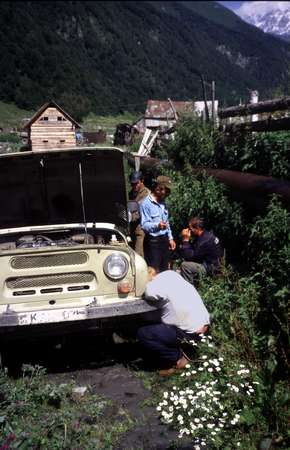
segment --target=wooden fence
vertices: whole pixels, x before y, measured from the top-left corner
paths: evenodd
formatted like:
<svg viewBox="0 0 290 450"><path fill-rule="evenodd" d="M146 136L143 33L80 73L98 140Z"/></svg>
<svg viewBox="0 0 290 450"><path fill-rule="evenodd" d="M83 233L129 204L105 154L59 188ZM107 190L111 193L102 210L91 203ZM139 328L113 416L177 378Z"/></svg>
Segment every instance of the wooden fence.
<svg viewBox="0 0 290 450"><path fill-rule="evenodd" d="M240 131L257 132L290 130L290 97L281 98L243 105L235 106L219 110L218 116L219 118L219 129L227 133L242 132Z"/></svg>

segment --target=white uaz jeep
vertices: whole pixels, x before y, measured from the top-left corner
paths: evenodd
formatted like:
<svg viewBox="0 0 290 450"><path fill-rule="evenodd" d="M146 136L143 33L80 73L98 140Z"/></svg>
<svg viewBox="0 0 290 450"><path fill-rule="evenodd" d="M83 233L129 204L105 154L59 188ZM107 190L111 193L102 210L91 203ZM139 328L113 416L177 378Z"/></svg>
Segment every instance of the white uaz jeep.
<svg viewBox="0 0 290 450"><path fill-rule="evenodd" d="M68 150L54 150L0 155L0 196L1 200L0 231L0 332L3 336L25 334L30 331L65 331L76 327L85 329L97 327L103 320L107 322L114 318L122 319L154 309L141 298L147 281L147 266L143 258L136 254L128 244L126 235L128 228L127 197L124 169L123 152L116 148L79 148Z"/></svg>

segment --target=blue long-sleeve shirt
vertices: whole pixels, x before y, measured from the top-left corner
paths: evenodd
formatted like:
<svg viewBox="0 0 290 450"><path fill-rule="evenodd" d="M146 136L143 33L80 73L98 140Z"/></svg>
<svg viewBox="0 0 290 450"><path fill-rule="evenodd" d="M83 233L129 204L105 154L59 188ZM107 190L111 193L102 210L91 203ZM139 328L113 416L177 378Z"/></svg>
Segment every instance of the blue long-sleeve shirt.
<svg viewBox="0 0 290 450"><path fill-rule="evenodd" d="M144 232L152 236L157 236L168 235L168 239L172 240L173 238L169 222L168 214L168 210L164 202L158 202L151 196L153 195L149 195L140 203L141 228L145 231ZM158 224L162 221L167 222L167 229L160 229Z"/></svg>

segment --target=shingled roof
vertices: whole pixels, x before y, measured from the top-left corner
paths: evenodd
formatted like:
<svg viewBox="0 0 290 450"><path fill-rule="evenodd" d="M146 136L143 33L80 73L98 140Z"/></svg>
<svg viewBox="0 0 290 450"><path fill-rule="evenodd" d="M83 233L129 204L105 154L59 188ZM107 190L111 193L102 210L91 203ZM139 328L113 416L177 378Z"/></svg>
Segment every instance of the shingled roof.
<svg viewBox="0 0 290 450"><path fill-rule="evenodd" d="M58 105L53 101L51 101L46 103L33 115L33 117L24 125L23 129L29 128L38 118L48 107L54 107L60 111L64 116L76 126L76 128L81 128L80 124L79 124L67 113Z"/></svg>

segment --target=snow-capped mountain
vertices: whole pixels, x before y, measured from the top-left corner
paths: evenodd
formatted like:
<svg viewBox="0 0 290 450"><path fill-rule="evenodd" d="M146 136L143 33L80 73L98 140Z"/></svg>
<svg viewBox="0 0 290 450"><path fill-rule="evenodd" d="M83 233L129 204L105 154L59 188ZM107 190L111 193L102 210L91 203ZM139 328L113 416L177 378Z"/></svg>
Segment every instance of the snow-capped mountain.
<svg viewBox="0 0 290 450"><path fill-rule="evenodd" d="M277 35L289 41L290 39L290 2L265 2L261 1L245 2L238 12L243 19L249 23L261 29L265 32Z"/></svg>

